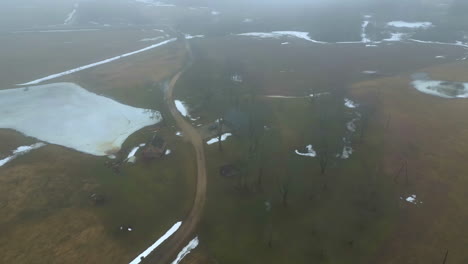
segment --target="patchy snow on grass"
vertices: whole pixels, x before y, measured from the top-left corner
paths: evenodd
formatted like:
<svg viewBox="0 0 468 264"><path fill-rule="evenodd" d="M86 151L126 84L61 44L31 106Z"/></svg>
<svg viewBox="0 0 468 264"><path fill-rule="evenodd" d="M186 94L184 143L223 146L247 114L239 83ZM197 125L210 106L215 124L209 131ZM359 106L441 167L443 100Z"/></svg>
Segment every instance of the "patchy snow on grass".
<svg viewBox="0 0 468 264"><path fill-rule="evenodd" d="M183 135L182 132L178 131L176 132L176 136L182 136Z"/></svg>
<svg viewBox="0 0 468 264"><path fill-rule="evenodd" d="M166 149L165 154L166 156L171 154L173 152L169 149Z"/></svg>
<svg viewBox="0 0 468 264"><path fill-rule="evenodd" d="M59 73L47 76L33 81L21 84L17 84L22 86L29 85L33 85L38 84L45 81L57 78L77 72L91 68L114 61L133 55L149 50L156 48L169 43L172 42L176 41L176 37L150 46L149 46L139 50L127 53L114 57L101 61L86 65L76 68Z"/></svg>
<svg viewBox="0 0 468 264"><path fill-rule="evenodd" d="M415 204L421 204L424 202L417 200L417 196L414 194L411 195L406 198L400 197L401 200L404 200L409 203L417 205Z"/></svg>
<svg viewBox="0 0 468 264"><path fill-rule="evenodd" d="M360 105L347 98L344 99L344 104L347 108L351 108L351 109L355 108L359 106Z"/></svg>
<svg viewBox="0 0 468 264"><path fill-rule="evenodd" d="M426 29L434 25L430 22L415 22L397 21L392 21L387 23L388 26L397 28L401 28L420 29Z"/></svg>
<svg viewBox="0 0 468 264"><path fill-rule="evenodd" d="M199 242L199 241L198 237L196 237L190 241L178 254L176 258L172 263L173 264L177 264L187 255L198 246Z"/></svg>
<svg viewBox="0 0 468 264"><path fill-rule="evenodd" d="M342 152L340 156L340 154L336 155L342 159L348 159L351 155L353 152L353 148L349 146L344 146Z"/></svg>
<svg viewBox="0 0 468 264"><path fill-rule="evenodd" d="M367 37L366 31L367 27L368 26L370 22L367 20L363 21L363 22L361 26L361 41L364 43L368 43L372 41Z"/></svg>
<svg viewBox="0 0 468 264"><path fill-rule="evenodd" d="M12 155L0 160L0 167L4 165L14 159L31 151L32 150L37 149L41 147L45 146L45 144L41 142L37 143L36 143L29 146L21 146L19 147L13 151Z"/></svg>
<svg viewBox="0 0 468 264"><path fill-rule="evenodd" d="M166 240L178 230L182 224L182 222L178 222L172 226L168 231L153 244L128 264L137 264L139 263L153 251L162 243Z"/></svg>
<svg viewBox="0 0 468 264"><path fill-rule="evenodd" d="M132 107L102 96L92 93L73 83L55 83L51 84L4 90L0 90L0 112L2 116L0 120L0 128L12 129L39 140L67 147L82 152L98 156L106 156L117 152L127 137L144 127L156 124L162 120L159 112L152 110Z"/></svg>
<svg viewBox="0 0 468 264"><path fill-rule="evenodd" d="M316 155L317 155L315 150L314 150L312 145L310 144L311 145L307 145L306 148L307 152L300 152L299 150L295 150L295 152L297 155L309 157L316 157Z"/></svg>
<svg viewBox="0 0 468 264"><path fill-rule="evenodd" d="M234 82L241 83L243 82L243 77L239 74L235 74L231 76L231 80Z"/></svg>
<svg viewBox="0 0 468 264"><path fill-rule="evenodd" d="M346 126L348 130L349 131L353 133L356 132L356 126L355 122L359 120L358 118L355 118L351 120L352 121L347 122Z"/></svg>
<svg viewBox="0 0 468 264"><path fill-rule="evenodd" d="M263 38L273 38L278 39L284 37L293 37L309 41L314 43L321 44L326 44L326 42L323 42L311 39L308 32L290 31L275 31L271 32L258 32L242 33L237 35L240 36L254 37Z"/></svg>
<svg viewBox="0 0 468 264"><path fill-rule="evenodd" d="M207 144L210 145L218 142L219 140L218 136L213 138L207 141ZM229 137L233 135L230 133L226 133L221 135L221 141L224 141Z"/></svg>

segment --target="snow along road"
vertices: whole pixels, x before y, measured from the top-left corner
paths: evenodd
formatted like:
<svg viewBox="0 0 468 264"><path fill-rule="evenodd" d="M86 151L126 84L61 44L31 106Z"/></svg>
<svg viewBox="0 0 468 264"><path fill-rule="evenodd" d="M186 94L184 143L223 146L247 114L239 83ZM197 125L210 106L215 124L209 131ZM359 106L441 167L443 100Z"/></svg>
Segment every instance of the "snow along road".
<svg viewBox="0 0 468 264"><path fill-rule="evenodd" d="M149 50L153 49L160 46L176 41L176 38L172 38L167 40L135 51L127 53L117 56L104 60L86 65L82 66L69 70L63 72L50 75L36 80L21 84L17 84L21 86L34 85L35 85L45 81L57 78L77 72L98 66L104 64L124 58L133 55Z"/></svg>
<svg viewBox="0 0 468 264"><path fill-rule="evenodd" d="M178 254L186 245L188 241L192 238L203 212L206 198L207 180L205 156L204 151L204 143L202 137L198 132L177 109L173 97L174 86L183 72L191 66L193 59L191 49L186 39L186 47L189 57L189 63L171 79L165 98L167 104L172 116L175 120L177 125L182 132L184 138L191 142L196 153L197 169L196 191L192 207L187 217L183 222L179 230L157 249L147 257L144 263L167 264L171 263L176 258Z"/></svg>

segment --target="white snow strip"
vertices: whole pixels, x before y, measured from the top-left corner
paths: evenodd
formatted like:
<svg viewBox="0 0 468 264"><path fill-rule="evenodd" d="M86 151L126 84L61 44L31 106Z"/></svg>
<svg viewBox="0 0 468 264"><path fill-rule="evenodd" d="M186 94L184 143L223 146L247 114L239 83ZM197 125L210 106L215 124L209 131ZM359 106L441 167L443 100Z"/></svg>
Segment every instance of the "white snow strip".
<svg viewBox="0 0 468 264"><path fill-rule="evenodd" d="M438 55L440 56L435 56L436 59L444 59L447 57L443 56Z"/></svg>
<svg viewBox="0 0 468 264"><path fill-rule="evenodd" d="M64 25L68 25L71 24L72 21L77 11L78 4L75 4L75 7L72 12L70 12L64 22Z"/></svg>
<svg viewBox="0 0 468 264"><path fill-rule="evenodd" d="M106 156L117 152L127 137L144 127L158 123L162 119L159 112L152 110L132 107L102 96L92 93L73 83L54 83L50 84L20 88L0 90L0 128L12 129L39 140L67 147L82 152L98 156Z"/></svg>
<svg viewBox="0 0 468 264"><path fill-rule="evenodd" d="M355 108L359 106L360 105L347 98L345 98L344 101L346 103L344 103L346 107L351 108Z"/></svg>
<svg viewBox="0 0 468 264"><path fill-rule="evenodd" d="M4 165L14 159L21 155L23 155L31 151L32 150L37 149L43 146L45 146L45 144L41 142L28 146L21 146L14 150L12 155L0 160L0 167Z"/></svg>
<svg viewBox="0 0 468 264"><path fill-rule="evenodd" d="M295 150L295 152L297 155L311 157L316 157L316 151L314 150L312 145L310 144L311 145L307 145L306 148L307 152L303 153L305 152L300 152L299 150Z"/></svg>
<svg viewBox="0 0 468 264"><path fill-rule="evenodd" d="M168 4L160 1L150 0L134 0L137 2L148 5L148 6L159 7L174 7L177 5L172 4Z"/></svg>
<svg viewBox="0 0 468 264"><path fill-rule="evenodd" d="M185 37L185 39L189 40L190 39L199 38L203 38L206 36L202 35L192 35L186 34Z"/></svg>
<svg viewBox="0 0 468 264"><path fill-rule="evenodd" d="M466 48L468 48L468 43L463 43L465 42L458 41L454 43L441 42L435 41L426 41L414 39L409 39L409 40L417 43L428 44L448 45L453 46L458 46Z"/></svg>
<svg viewBox="0 0 468 264"><path fill-rule="evenodd" d="M143 42L154 41L165 38L162 36L157 36L159 37L149 38L144 38L139 41Z"/></svg>
<svg viewBox="0 0 468 264"><path fill-rule="evenodd" d="M377 73L377 71L370 70L366 70L361 72L364 74L372 75Z"/></svg>
<svg viewBox="0 0 468 264"><path fill-rule="evenodd" d="M274 95L268 95L264 97L269 98L285 99L292 99L307 98L307 96L290 96Z"/></svg>
<svg viewBox="0 0 468 264"><path fill-rule="evenodd" d="M213 138L207 141L207 144L210 145L218 142L219 140L218 136ZM222 135L221 136L221 141L224 141L229 137L233 135L230 133L226 133Z"/></svg>
<svg viewBox="0 0 468 264"><path fill-rule="evenodd" d="M177 109L180 113L182 116L187 117L189 116L189 111L188 113L187 107L186 107L184 102L179 100L175 100L175 105Z"/></svg>
<svg viewBox="0 0 468 264"><path fill-rule="evenodd" d="M331 93L327 92L321 92L319 93L311 94L308 96L313 97L320 97L325 95L329 95Z"/></svg>
<svg viewBox="0 0 468 264"><path fill-rule="evenodd" d="M76 32L83 32L96 31L100 31L100 29L58 29L56 30L33 30L17 31L13 32L16 33L59 33Z"/></svg>
<svg viewBox="0 0 468 264"><path fill-rule="evenodd" d="M281 45L288 45L290 43L288 42L285 42L281 43Z"/></svg>
<svg viewBox="0 0 468 264"><path fill-rule="evenodd" d="M220 15L221 13L219 11L213 10L212 12L211 10L211 15L216 16Z"/></svg>
<svg viewBox="0 0 468 264"><path fill-rule="evenodd" d="M254 37L263 38L273 38L277 39L283 37L294 37L306 40L314 43L321 44L326 44L326 42L323 42L311 39L308 32L288 31L274 31L269 33L267 32L258 32L242 33L237 35L240 36Z"/></svg>
<svg viewBox="0 0 468 264"><path fill-rule="evenodd" d="M198 237L196 237L188 243L178 254L176 258L172 263L173 264L177 264L187 255L194 249L198 246L199 242L199 241Z"/></svg>
<svg viewBox="0 0 468 264"><path fill-rule="evenodd" d="M139 50L127 53L98 62L86 65L59 73L47 76L33 81L21 84L17 84L22 86L27 85L33 85L38 84L45 81L57 78L77 72L104 64L124 58L133 55L164 45L169 43L172 42L176 41L176 37L150 46L149 46Z"/></svg>
<svg viewBox="0 0 468 264"><path fill-rule="evenodd" d="M135 163L136 159L135 155L139 149L140 147L144 147L147 144L143 143L141 144L140 145L133 148L128 155L126 161L131 163Z"/></svg>
<svg viewBox="0 0 468 264"><path fill-rule="evenodd" d="M179 229L182 223L180 221L175 224L161 237L153 244L143 252L139 255L132 261L128 264L137 264L141 262L143 258L147 257L150 253L156 249L156 248L173 234Z"/></svg>
<svg viewBox="0 0 468 264"><path fill-rule="evenodd" d="M387 25L392 27L401 28L422 29L426 29L434 25L430 22L414 22L396 21L390 21L392 22L388 22Z"/></svg>

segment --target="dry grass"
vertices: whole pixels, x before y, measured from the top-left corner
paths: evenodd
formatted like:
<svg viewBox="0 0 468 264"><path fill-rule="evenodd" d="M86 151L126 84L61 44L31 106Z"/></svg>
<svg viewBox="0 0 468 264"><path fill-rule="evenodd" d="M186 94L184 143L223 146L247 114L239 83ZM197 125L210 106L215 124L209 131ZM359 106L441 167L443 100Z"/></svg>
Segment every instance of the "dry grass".
<svg viewBox="0 0 468 264"><path fill-rule="evenodd" d="M388 175L395 175L405 160L408 164L408 183L403 176L397 180L399 191L397 199L401 196L405 198L414 193L424 204L414 205L401 200L399 222L396 230L383 247L377 263L442 263L445 251L449 250L449 263L464 263L468 261L465 250L468 243L468 227L465 222L468 216L466 188L468 181L468 170L465 159L468 153L468 121L465 116L468 111L468 101L464 99L454 100L435 97L420 93L410 86L410 76L400 76L355 84L353 94L361 100L378 100L379 118L383 126L389 125L385 132L385 169ZM462 80L466 74L466 64L452 64L423 70L434 74L434 78L453 80Z"/></svg>

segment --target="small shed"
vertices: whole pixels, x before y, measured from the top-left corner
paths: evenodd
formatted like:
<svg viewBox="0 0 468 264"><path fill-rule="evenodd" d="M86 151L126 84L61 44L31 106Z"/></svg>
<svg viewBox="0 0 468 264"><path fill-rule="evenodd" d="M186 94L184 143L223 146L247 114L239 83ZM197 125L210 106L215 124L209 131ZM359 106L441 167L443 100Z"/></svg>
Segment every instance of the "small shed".
<svg viewBox="0 0 468 264"><path fill-rule="evenodd" d="M154 135L151 141L148 143L143 151L142 155L144 159L151 159L158 158L163 157L167 148L167 144L164 140L164 139L156 135Z"/></svg>

